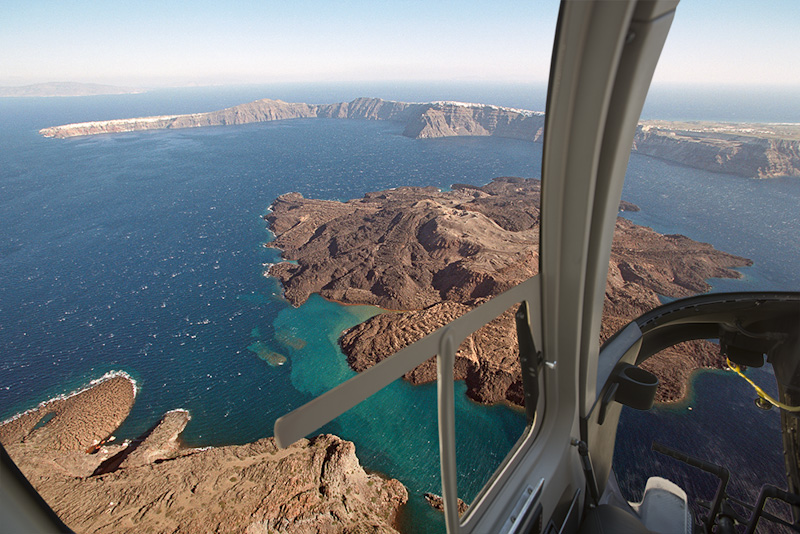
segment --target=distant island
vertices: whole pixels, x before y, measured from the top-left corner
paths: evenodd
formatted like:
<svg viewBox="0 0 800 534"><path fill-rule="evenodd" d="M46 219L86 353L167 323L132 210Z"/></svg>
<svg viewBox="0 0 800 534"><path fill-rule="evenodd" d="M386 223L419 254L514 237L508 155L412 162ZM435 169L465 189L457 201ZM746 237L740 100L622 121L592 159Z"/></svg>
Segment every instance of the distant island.
<svg viewBox="0 0 800 534"><path fill-rule="evenodd" d="M45 128L39 131L42 136L59 138L160 129L173 129L242 124L303 118L327 118L394 121L404 124L403 135L417 139L424 139L457 136L492 136L542 142L545 118L542 112L480 104L444 101L424 103L409 103L370 98L358 98L350 102L319 105L264 99L212 112L180 115L169 115L76 123ZM639 123L632 147L633 152L700 169L752 178L771 178L781 176L800 177L800 124L764 124L697 122L675 122L648 120Z"/></svg>
<svg viewBox="0 0 800 534"><path fill-rule="evenodd" d="M114 373L96 381L90 387L63 398L55 398L0 425L0 441L22 472L68 527L78 532L104 533L173 532L265 533L270 532L367 532L394 534L398 510L408 499L407 489L398 481L365 472L356 457L354 444L329 434L301 440L281 451L269 437L248 444L199 449L180 446L179 437L190 418L189 412L180 409L167 412L158 423L136 440L117 444L112 434L129 414L137 395L134 381L123 373Z"/></svg>
<svg viewBox="0 0 800 534"><path fill-rule="evenodd" d="M145 91L141 89L108 85L88 83L64 82L48 82L22 86L6 86L0 87L0 97L65 97L126 94L137 94Z"/></svg>
<svg viewBox="0 0 800 534"><path fill-rule="evenodd" d="M372 193L346 202L306 199L297 193L284 194L275 201L265 218L276 238L268 245L280 249L285 262L271 266L268 273L281 281L286 299L297 307L315 293L341 303L374 305L402 312L381 314L343 333L339 342L353 370L362 371L489 299L537 273L538 254L540 181L506 177L497 179L482 187L456 183L445 193L435 188L405 187ZM681 235L663 235L618 217L609 268L601 336L604 341L632 319L660 304L659 295L678 298L709 290L708 278L740 278L734 267L750 265L750 260L725 253ZM522 405L523 395L512 309L474 334L460 348L456 356L456 378L467 381L467 396L478 402ZM660 402L675 402L685 396L687 377L698 367L720 368L724 362L717 347L701 340L678 346L652 357L644 364L662 379L657 398ZM405 378L417 385L436 380L436 365L431 359L408 373ZM635 206L625 203L621 209L636 210Z"/></svg>

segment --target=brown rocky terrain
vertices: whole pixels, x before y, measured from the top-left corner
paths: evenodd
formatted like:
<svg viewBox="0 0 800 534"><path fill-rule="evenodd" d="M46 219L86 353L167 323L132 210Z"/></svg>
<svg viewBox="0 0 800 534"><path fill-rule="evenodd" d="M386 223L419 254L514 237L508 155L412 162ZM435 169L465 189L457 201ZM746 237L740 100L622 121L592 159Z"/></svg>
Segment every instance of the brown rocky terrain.
<svg viewBox="0 0 800 534"><path fill-rule="evenodd" d="M83 452L107 438L125 420L134 403L136 392L134 383L127 376L112 376L75 395L64 398L55 398L2 424L0 428L0 441L7 446L11 443L25 443L26 447L60 451L76 451Z"/></svg>
<svg viewBox="0 0 800 534"><path fill-rule="evenodd" d="M41 136L58 138L157 129L172 129L241 124L301 118L329 118L396 121L405 124L403 135L417 139L457 136L494 136L539 142L543 139L544 113L490 105L453 102L407 103L371 98L359 98L349 102L317 105L265 99L205 113L106 120L55 126L40 130ZM773 124L643 121L637 130L632 149L638 153L701 169L753 178L767 178L781 176L800 176L800 124Z"/></svg>
<svg viewBox="0 0 800 534"><path fill-rule="evenodd" d="M298 263L280 263L270 268L270 274L280 279L284 285L286 298L295 305L302 303L313 293L341 302L370 304L394 310L420 309L445 300L461 301L492 295L533 274L538 258L530 245L538 237L538 208L528 212L524 210L513 220L503 221L509 204L525 201L522 197L498 203L490 194L475 188L464 188L443 194L434 188L399 188L395 190L367 194L364 198L344 203L332 201L306 200L296 193L281 196L275 201L267 218L277 238L269 245L283 250L283 257ZM508 231L485 214L494 214L501 221L514 227Z"/></svg>
<svg viewBox="0 0 800 534"><path fill-rule="evenodd" d="M516 178L499 178L482 187L456 185L446 193L433 188L404 188L367 194L363 198L343 202L308 200L295 193L278 197L266 218L276 236L271 245L282 250L286 262L273 265L268 272L282 281L287 300L298 306L313 293L344 303L369 304L404 312L381 314L343 333L340 342L352 368L360 372L492 297L532 276L538 270L539 181ZM678 235L662 235L621 218L617 221L606 292L602 339L606 338L638 315L659 305L658 295L681 297L709 290L706 278L741 276L731 268L750 264L749 260L717 251L712 246ZM468 396L481 403L509 402L518 406L522 401L522 390L511 309L463 342L456 356L456 378L466 380ZM647 363L662 379L659 400L677 400L684 390L685 377L696 367L720 366L721 360L707 344L693 343L687 354L675 349L651 358ZM413 384L436 380L435 364L431 359L405 375Z"/></svg>
<svg viewBox="0 0 800 534"><path fill-rule="evenodd" d="M437 494L429 493L425 493L424 497L431 507L439 511L444 511L444 505L443 498ZM468 509L468 505L463 501L459 498L457 499L458 507L458 512L459 516L463 515Z"/></svg>
<svg viewBox="0 0 800 534"><path fill-rule="evenodd" d="M190 418L185 410L169 411L156 426L136 441L117 445L104 444L133 406L134 383L124 377L114 377L66 399L53 400L0 426L0 440L16 464L63 521L76 532L110 533L139 532L244 532L251 534L274 532L313 533L393 533L398 508L407 501L407 492L400 482L364 472L356 457L354 445L335 436L323 435L297 442L286 449L278 449L271 437L250 444L202 449L180 448L177 440ZM39 422L49 414L56 414L43 424Z"/></svg>

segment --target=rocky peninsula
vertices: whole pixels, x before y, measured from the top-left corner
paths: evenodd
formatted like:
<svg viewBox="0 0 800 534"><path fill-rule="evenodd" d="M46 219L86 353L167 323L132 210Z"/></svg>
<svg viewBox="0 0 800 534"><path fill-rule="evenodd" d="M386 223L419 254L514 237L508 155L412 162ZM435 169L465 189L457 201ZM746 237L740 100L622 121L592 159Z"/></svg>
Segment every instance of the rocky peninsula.
<svg viewBox="0 0 800 534"><path fill-rule="evenodd" d="M69 124L41 129L39 133L44 136L58 138L159 129L174 129L229 125L304 118L316 118L395 121L404 125L403 135L417 139L425 139L458 136L493 136L539 142L543 140L544 112L481 104L444 101L424 103L410 103L384 100L377 98L358 98L353 101L319 105L264 99L212 112L109 120ZM800 176L800 124L771 124L645 121L639 124L632 148L633 152L700 169L752 178L769 178L781 176Z"/></svg>
<svg viewBox="0 0 800 534"><path fill-rule="evenodd" d="M168 412L154 427L134 441L117 444L111 435L130 412L136 393L134 382L125 375L108 376L77 394L47 402L0 425L0 441L16 464L46 501L69 527L79 533L185 532L190 533L222 532L260 534L275 531L305 533L397 532L394 526L399 507L407 501L407 491L399 481L366 473L357 461L354 444L329 434L299 441L286 449L278 449L271 437L250 444L200 449L182 447L178 438L191 417L184 409Z"/></svg>
<svg viewBox="0 0 800 534"><path fill-rule="evenodd" d="M313 292L335 301L352 304L370 304L401 312L381 314L345 332L339 341L353 370L364 370L485 301L537 273L538 253L540 181L505 177L481 187L459 184L444 193L435 188L406 187L366 194L363 198L342 202L306 199L295 192L278 197L265 217L276 238L269 245L281 250L285 262L274 265L268 271L282 282L286 299L300 306ZM658 296L683 297L709 290L706 279L714 277L736 278L741 275L732 268L751 264L750 260L725 253L681 235L663 235L619 217L609 267L602 334L604 340L636 316L660 304ZM465 340L456 356L456 378L466 380L468 396L477 402L522 404L522 390L512 309ZM721 367L721 357L707 343L693 342L686 352L678 348L663 352L646 363L662 379L659 401L675 401L683 395L687 374L699 367ZM405 378L417 384L436 380L435 363L431 359L408 373ZM629 203L621 207L635 210Z"/></svg>

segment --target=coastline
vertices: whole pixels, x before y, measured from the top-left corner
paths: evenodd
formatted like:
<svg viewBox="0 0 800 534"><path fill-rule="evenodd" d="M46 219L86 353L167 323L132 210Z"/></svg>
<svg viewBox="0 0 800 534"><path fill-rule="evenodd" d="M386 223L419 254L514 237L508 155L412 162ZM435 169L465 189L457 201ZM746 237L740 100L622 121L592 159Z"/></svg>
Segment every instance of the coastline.
<svg viewBox="0 0 800 534"><path fill-rule="evenodd" d="M80 364L78 361L78 357L73 357L72 360L66 359L63 360L64 363L59 366L59 374L63 373L78 372L80 373L83 372L91 366L94 365L94 361L107 361L103 357L104 355L99 348L92 347L86 347L94 350L86 352L87 357L85 363L82 359ZM23 404L17 401L18 396L9 396L8 406L10 406L13 402L16 408L16 404L22 404L21 408L28 408L33 402L35 399L35 402L39 402L39 400L43 398L40 391L36 390L37 386L34 381L33 387L23 387L18 389L15 381L10 391L16 391L20 393L24 393L31 396L35 395L34 399L30 399L32 400L26 404ZM80 143L77 144L73 143L64 144L42 139L39 139L39 141L43 141L42 147L61 151L60 153L66 154L73 150L77 149L88 150L88 147L81 148ZM142 374L142 379L148 381L144 385L146 390L151 386L155 388L156 385L160 385L160 383L156 384L156 379L154 379L154 376L161 372L162 368L161 367L157 367L152 370L146 370L143 366L140 371ZM156 344L151 351L151 355L154 357L159 354L171 355L169 351L171 347L163 343L160 345ZM246 333L249 329L250 325L245 321L241 322L247 325L247 329L242 326L236 330L231 329L228 331L234 331L238 334L241 339L246 339ZM253 291L258 291L261 281L260 277L256 277L258 278L254 284L246 286L246 289L248 292ZM32 312L30 321L32 325L34 319L39 320L47 320L52 317L43 314L35 315ZM222 314L218 314L220 315L218 319L220 323L226 326L233 324L236 326L235 319L232 323L228 323L228 315L223 316ZM203 437L199 439L195 437L193 443L201 444L203 443L202 439L205 439L206 436L211 436L210 432L202 431ZM222 409L217 408L213 413L217 418L221 418L225 412L223 407ZM250 135L246 131L242 131L240 137L238 132L228 132L232 134L237 134L236 139L243 140L246 138L244 134ZM152 282L157 277L151 277L147 278L143 276L136 280L140 280L144 283ZM161 403L165 405L164 409L160 408L161 404L159 404L159 409L163 410L170 407L168 396L166 400L162 400ZM37 372L38 372L35 367L28 370L23 370L23 372L28 371L28 375L36 376ZM235 371L229 375L231 376L225 375L220 377L230 380L235 380L236 375ZM224 436L225 434L230 432L230 425L220 429L220 433ZM273 290L272 285L273 282L270 279L267 289L266 293L269 298L269 293ZM259 205L253 208L252 209L251 213L257 213L257 211L262 205L261 201L256 203ZM249 366L243 365L240 367L247 369L251 374L255 366ZM183 390L179 390L173 387L173 395L183 394ZM259 177L260 183L262 182L266 184L270 177L264 176L263 178ZM168 136L171 139L179 136L180 132L174 132ZM125 351L131 355L135 354L135 350L131 350L126 345ZM281 307L283 306L283 302L271 302L272 299L270 299L270 306L274 304ZM101 141L111 143L111 138L109 137L104 140L99 139L95 140L99 143ZM53 386L49 383L44 386L48 388L48 392L53 390ZM258 233L254 238L249 241L255 242L261 236ZM145 136L151 138L147 141L153 141L160 136ZM242 443L250 440L249 439L239 439L236 443ZM196 223L192 223L190 228L194 229L200 225ZM44 264L44 258L38 258L38 264ZM216 198L211 194L206 194L205 196L214 199L216 202ZM10 372L6 376L12 379L16 378ZM41 118L37 124L41 124L45 125L50 123L43 122ZM174 367L169 367L167 372L173 373ZM63 342L63 339L53 336L58 342ZM194 422L188 426L190 432L195 423ZM278 189L276 185L276 194L283 191L282 189ZM682 231L679 233L684 233L688 235L694 235L687 232L689 231ZM246 247L250 247L252 244L252 242L245 243ZM257 265L256 261L250 261L250 265ZM457 145L460 143L453 139L453 145ZM717 246L725 250L730 250L718 244ZM137 430L145 423L140 423L142 424L136 425ZM11 415L7 410L3 415L4 416ZM245 417L248 419L254 419L249 414ZM715 242L709 238L703 240L710 242ZM53 320L59 318L54 314L52 314ZM234 344L238 341L234 339L231 343L231 345L236 345ZM131 359L126 360L121 358L119 361L125 362ZM140 146L135 143L129 143L129 145ZM80 185L81 187L81 183L75 182L79 189ZM210 363L204 364L210 367L214 364ZM231 298L231 293L228 293L229 302ZM68 332L61 337L65 337L70 334ZM276 195L270 196L265 196L265 198L271 198ZM350 307L351 305L345 302L344 305ZM65 324L70 324L69 317ZM35 133L29 132L31 136L35 136ZM58 333L57 329L53 329L54 333ZM9 358L13 358L13 354L9 354ZM217 271L214 273L221 273L225 271ZM104 302L104 301L98 298L98 302ZM213 395L206 393L207 396L212 397ZM64 390L65 391L70 390L71 392L71 387ZM183 304L185 305L189 303L187 300ZM145 402L145 400L141 398L140 402ZM139 251L134 251L138 254L142 253ZM231 413L231 418L233 418L234 413ZM280 183L280 187L284 187L284 185ZM306 190L310 190L306 184ZM230 366L233 367L233 363L229 363ZM184 400L179 402L183 405ZM45 146L51 144L50 148ZM159 334L159 341L161 341L161 337ZM132 433L135 431L125 432L127 433ZM251 216L247 216L251 219L254 218ZM107 172L104 168L102 172ZM72 369L77 369L77 371L72 371ZM748 255L743 253L741 254L746 256ZM215 320L212 316L212 322ZM257 225L260 223L256 222L255 224ZM278 293L277 289L274 293ZM269 311L273 310L269 307ZM7 311L11 312L14 310L9 310ZM11 334L9 330L9 338ZM245 354L245 356L249 356L249 354ZM213 361L210 357L209 361ZM259 364L262 362L257 362L255 363ZM9 384L13 383L9 380ZM139 413L143 412L139 409ZM653 227L658 228L658 225ZM270 331L267 328L266 332ZM24 286L20 284L21 287L25 287ZM218 420L223 421L222 418ZM236 128L231 130L237 130ZM191 134L193 132L187 132ZM121 138L120 141L124 141ZM133 216L133 213L129 214ZM749 217L745 219L751 219ZM137 222L136 224L142 224ZM243 247L242 250L246 250ZM758 265L761 265L760 261ZM203 402L207 402L204 399ZM244 273L247 274L252 274L250 273ZM148 340L145 339L143 342ZM61 311L59 309L59 314ZM351 195L355 196L356 194ZM194 433L197 435L197 432ZM266 371L270 371L269 369ZM215 377L217 376L215 373ZM248 223L249 225L249 218Z"/></svg>
<svg viewBox="0 0 800 534"><path fill-rule="evenodd" d="M695 393L692 384L697 374L710 371L724 371L728 369L723 367L724 361L720 355L720 366L704 365L689 368L685 380L675 380L676 384L681 385L679 394L670 396L657 394L655 404L664 407L679 407L683 404L690 401ZM380 310L379 314L368 317L366 321L378 315L411 313L419 310L401 310L387 309L368 304L340 301L322 295L318 293L313 293L328 302L347 308L367 306L365 307L376 308ZM512 410L519 411L524 410L523 407L507 399L501 399L492 404L506 407ZM643 366L652 370L658 354L643 362ZM411 384L415 386L430 383L427 381L415 381L412 376L406 379ZM351 329L347 328L341 332L338 339L340 348L344 335ZM481 406L486 404L467 395L469 401ZM304 303L294 305L282 295L284 300L295 309L301 307ZM272 278L279 282L281 281L265 272L265 276Z"/></svg>
<svg viewBox="0 0 800 534"><path fill-rule="evenodd" d="M121 377L130 380L134 387L134 397L139 394L140 387L137 381L129 374L125 371L121 370L113 370L108 372L96 379L91 380L87 385L74 390L68 393L64 393L56 395L46 400L42 401L36 406L26 409L15 414L0 422L0 426L6 425L14 420L32 412L39 410L47 404L59 400L66 400L72 397L80 394L98 384L104 381L117 377Z"/></svg>
<svg viewBox="0 0 800 534"><path fill-rule="evenodd" d="M56 396L41 403L36 407L17 414L0 424L0 440L4 443L13 443L24 439L35 446L63 450L86 450L107 439L122 423L127 417L134 404L137 392L137 385L130 375L122 371L114 371L106 374L74 392Z"/></svg>
<svg viewBox="0 0 800 534"><path fill-rule="evenodd" d="M686 394L681 398L673 402L656 402L655 407L664 410L673 411L680 414L684 411L692 411L697 395L702 392L696 388L695 382L702 379L704 375L709 374L724 377L729 377L733 378L732 372L726 367L700 367L693 370L688 377L687 382Z"/></svg>
<svg viewBox="0 0 800 534"><path fill-rule="evenodd" d="M284 298L297 307L314 294L341 305L365 304L397 312L393 314L380 314L342 333L338 342L352 370L362 371L503 291L531 277L538 269L539 180L503 177L482 186L461 185L446 193L430 187L408 187L368 193L362 198L343 202L307 199L295 192L279 196L271 205L273 210L264 217L275 238L267 246L280 250L284 262L273 265L267 273L281 283ZM620 217L617 221L607 284L602 335L603 340L640 314L660 304L659 294L677 298L708 291L710 278L741 278L735 267L753 263L680 235L664 235ZM468 338L456 354L456 379L467 381L469 398L481 404L506 403L519 406L522 402L520 367L516 357L513 321L509 311ZM675 402L686 394L684 383L693 368L720 366L718 352L711 345L689 344L687 356L669 350L647 361L660 378L659 401ZM429 359L403 377L414 385L435 381L435 363ZM633 210L634 205L623 204L622 209Z"/></svg>
<svg viewBox="0 0 800 534"><path fill-rule="evenodd" d="M696 392L693 384L698 373L713 371L726 371L724 356L719 355L715 361L703 361L702 357L696 357L688 356L688 353L681 354L675 350L668 355L682 356L691 361L692 366L675 366L673 362L666 361L670 356L663 356L658 360L653 361L654 358L659 358L667 349L661 353L657 353L641 364L642 368L650 371L659 376L663 376L665 372L659 368L665 365L670 365L674 378L664 388L660 382L655 399L656 405L666 407L674 406L679 407L690 402ZM704 341L700 343L707 343L714 346L705 350L705 354L719 354L718 344Z"/></svg>
<svg viewBox="0 0 800 534"><path fill-rule="evenodd" d="M161 115L66 124L42 128L38 133L44 137L61 138L152 130L193 128L312 118L394 121L404 125L403 135L415 139L467 136L493 136L535 142L543 141L544 113L508 107L450 101L418 102L404 102L361 97L348 102L329 104L288 103L280 100L262 99L211 112L174 115ZM632 144L632 152L699 169L759 179L786 176L800 177L800 123L751 123L731 122L642 120L638 124Z"/></svg>
<svg viewBox="0 0 800 534"><path fill-rule="evenodd" d="M42 403L43 408L18 414L0 427L3 446L26 477L65 523L78 532L140 532L143 525L165 532L184 529L188 531L255 532L300 528L307 524L323 525L340 532L367 524L373 532L395 533L402 507L409 498L404 485L384 474L364 471L356 457L354 444L327 433L297 442L286 449L278 449L273 438L263 438L247 444L196 448L185 448L179 438L191 416L185 408L167 411L154 426L136 439L116 444L112 434L133 407L135 383L118 372L116 376L99 379L65 399L57 397ZM47 417L55 409L56 416Z"/></svg>

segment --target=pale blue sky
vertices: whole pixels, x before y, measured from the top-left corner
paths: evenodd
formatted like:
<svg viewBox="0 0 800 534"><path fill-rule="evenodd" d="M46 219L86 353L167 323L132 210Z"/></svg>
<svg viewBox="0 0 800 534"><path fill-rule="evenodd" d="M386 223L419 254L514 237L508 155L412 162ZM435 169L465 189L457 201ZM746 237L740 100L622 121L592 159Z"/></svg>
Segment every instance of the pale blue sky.
<svg viewBox="0 0 800 534"><path fill-rule="evenodd" d="M71 1L17 0L0 4L0 85L18 85L48 81L75 81L147 86L199 84L229 84L316 81L464 80L502 82L541 82L547 79L557 2L468 1L452 2L381 0L319 1L127 1ZM797 30L800 19L799 0L683 0L654 82L658 83L800 85Z"/></svg>

